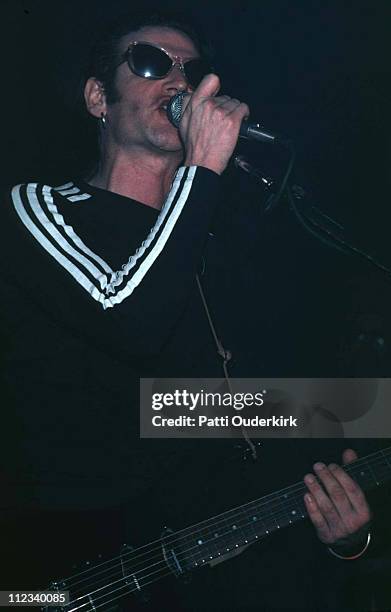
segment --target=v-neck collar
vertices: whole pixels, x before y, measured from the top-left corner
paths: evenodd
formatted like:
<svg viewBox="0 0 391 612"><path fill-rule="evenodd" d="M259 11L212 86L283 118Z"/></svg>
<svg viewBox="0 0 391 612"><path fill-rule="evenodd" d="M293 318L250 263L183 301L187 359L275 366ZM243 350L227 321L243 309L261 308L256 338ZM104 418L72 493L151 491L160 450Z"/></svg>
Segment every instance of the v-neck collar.
<svg viewBox="0 0 391 612"><path fill-rule="evenodd" d="M93 189L87 191L88 185L81 182L81 187L72 181L56 187L34 183L14 187L12 191L12 199L16 212L27 229L37 241L89 294L92 298L100 303L104 309L111 308L121 303L135 291L163 250L177 222L188 199L197 168L193 166L179 168L167 198L156 220L145 239L119 270L113 270L106 260L90 248L64 218L57 206L59 197L66 198L69 202L74 203L91 198Z"/></svg>

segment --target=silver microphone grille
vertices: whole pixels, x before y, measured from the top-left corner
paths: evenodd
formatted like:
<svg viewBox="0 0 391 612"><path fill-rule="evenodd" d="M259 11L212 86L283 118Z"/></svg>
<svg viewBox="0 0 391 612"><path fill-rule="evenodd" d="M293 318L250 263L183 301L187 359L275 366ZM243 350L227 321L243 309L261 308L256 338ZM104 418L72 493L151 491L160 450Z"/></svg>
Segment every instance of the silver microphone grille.
<svg viewBox="0 0 391 612"><path fill-rule="evenodd" d="M170 121L174 126L178 128L182 117L183 107L183 101L184 97L189 95L191 95L185 92L180 92L173 96L170 100L167 106L167 114Z"/></svg>

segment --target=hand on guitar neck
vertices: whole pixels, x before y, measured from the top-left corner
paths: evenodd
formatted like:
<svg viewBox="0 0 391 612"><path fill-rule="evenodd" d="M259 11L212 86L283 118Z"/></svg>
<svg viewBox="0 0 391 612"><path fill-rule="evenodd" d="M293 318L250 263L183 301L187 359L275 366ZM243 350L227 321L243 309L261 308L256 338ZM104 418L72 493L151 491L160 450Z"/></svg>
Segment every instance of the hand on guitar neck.
<svg viewBox="0 0 391 612"><path fill-rule="evenodd" d="M303 479L310 492L305 494L304 498L307 511L321 541L327 545L336 549L342 553L348 555L362 550L368 533L368 527L371 517L371 512L364 494L361 488L347 473L343 468L334 463L327 466L323 463L318 462L313 465L316 476L308 473ZM351 449L346 449L342 457L344 466L353 462L357 459L357 454Z"/></svg>

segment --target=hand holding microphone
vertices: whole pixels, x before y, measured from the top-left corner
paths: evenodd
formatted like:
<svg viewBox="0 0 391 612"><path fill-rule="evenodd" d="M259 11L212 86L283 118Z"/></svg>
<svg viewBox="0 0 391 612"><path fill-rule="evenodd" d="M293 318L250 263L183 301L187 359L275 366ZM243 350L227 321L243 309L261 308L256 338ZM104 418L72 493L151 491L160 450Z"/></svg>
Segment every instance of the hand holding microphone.
<svg viewBox="0 0 391 612"><path fill-rule="evenodd" d="M185 147L186 155L185 165L196 164L196 159L200 160L197 165L202 165L216 171L220 174L225 168L233 152L238 137L255 140L265 143L272 144L276 143L287 147L292 150L291 140L266 130L258 123L251 123L247 121L249 110L248 106L236 99L225 96L216 97L220 87L220 82L218 76L214 74L208 74L200 83L193 95L181 92L172 97L167 107L168 118L179 130ZM203 132L197 133L202 128Z"/></svg>
<svg viewBox="0 0 391 612"><path fill-rule="evenodd" d="M249 109L247 105L227 96L217 96L220 86L220 81L217 75L211 74L205 76L193 94L183 98L182 114L178 128L185 148L185 165L200 165L220 174L224 171L235 148L243 119L249 115Z"/></svg>

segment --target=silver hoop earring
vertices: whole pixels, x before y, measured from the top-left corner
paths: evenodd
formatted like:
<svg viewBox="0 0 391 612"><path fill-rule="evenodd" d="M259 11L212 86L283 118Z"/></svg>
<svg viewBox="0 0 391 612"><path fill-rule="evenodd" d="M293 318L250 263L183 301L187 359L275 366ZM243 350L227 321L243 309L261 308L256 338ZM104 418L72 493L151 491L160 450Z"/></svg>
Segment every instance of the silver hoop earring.
<svg viewBox="0 0 391 612"><path fill-rule="evenodd" d="M106 129L107 121L106 114L102 112L100 117L100 121L103 128Z"/></svg>

